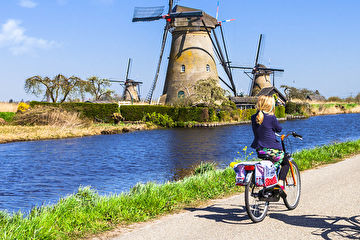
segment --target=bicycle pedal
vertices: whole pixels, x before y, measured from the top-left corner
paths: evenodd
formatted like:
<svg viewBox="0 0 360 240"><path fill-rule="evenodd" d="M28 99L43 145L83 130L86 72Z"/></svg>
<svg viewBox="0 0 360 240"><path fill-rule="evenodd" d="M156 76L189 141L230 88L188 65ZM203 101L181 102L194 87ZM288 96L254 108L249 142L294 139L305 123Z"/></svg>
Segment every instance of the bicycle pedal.
<svg viewBox="0 0 360 240"><path fill-rule="evenodd" d="M279 193L282 198L286 198L287 196L286 192L281 189L280 189Z"/></svg>

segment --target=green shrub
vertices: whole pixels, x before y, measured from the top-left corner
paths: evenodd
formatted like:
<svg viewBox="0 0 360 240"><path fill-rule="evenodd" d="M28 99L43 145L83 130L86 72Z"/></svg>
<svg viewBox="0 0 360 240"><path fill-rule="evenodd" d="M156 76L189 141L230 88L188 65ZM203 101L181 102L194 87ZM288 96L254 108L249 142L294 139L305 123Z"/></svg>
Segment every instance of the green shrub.
<svg viewBox="0 0 360 240"><path fill-rule="evenodd" d="M33 101L29 103L31 107L38 106L50 106L63 108L64 110L69 111L79 112L82 118L88 118L92 120L101 121L108 123L112 122L113 121L112 117L113 113L118 113L119 109L118 104L114 103L58 103L38 102Z"/></svg>
<svg viewBox="0 0 360 240"><path fill-rule="evenodd" d="M178 117L177 115L176 121L191 121L202 122L205 120L201 118L202 114L202 109L204 108L194 107L179 107L181 108L177 108L178 112Z"/></svg>
<svg viewBox="0 0 360 240"><path fill-rule="evenodd" d="M236 110L232 110L230 113L230 118L234 121L241 121L242 119L241 120L241 115L242 111L239 109L234 109Z"/></svg>
<svg viewBox="0 0 360 240"><path fill-rule="evenodd" d="M296 103L292 102L291 103L290 101L286 103L285 109L285 113L289 114L293 114L296 113Z"/></svg>
<svg viewBox="0 0 360 240"><path fill-rule="evenodd" d="M162 115L164 114L154 112L152 113L147 113L143 120L147 122L151 122L157 125L165 127L173 127L175 126L174 122L171 117L170 117L166 114Z"/></svg>
<svg viewBox="0 0 360 240"><path fill-rule="evenodd" d="M212 108L209 108L209 121L211 122L215 122L219 121L219 119L216 112L216 109Z"/></svg>
<svg viewBox="0 0 360 240"><path fill-rule="evenodd" d="M150 113L150 114L154 112L164 114L166 114L171 117L175 120L174 115L176 115L175 110L175 108L168 106L162 106L154 105L156 106L150 105L125 105L120 107L120 111L125 120L130 121L137 121L142 120L144 116L148 113Z"/></svg>
<svg viewBox="0 0 360 240"><path fill-rule="evenodd" d="M219 111L218 114L219 121L222 121L227 122L231 120L230 112L228 111Z"/></svg>
<svg viewBox="0 0 360 240"><path fill-rule="evenodd" d="M245 120L251 120L251 116L255 114L256 114L257 110L255 109L247 109L243 111L242 114L242 119Z"/></svg>
<svg viewBox="0 0 360 240"><path fill-rule="evenodd" d="M11 122L13 119L15 115L15 113L13 112L0 112L0 118L2 118L7 122Z"/></svg>
<svg viewBox="0 0 360 240"><path fill-rule="evenodd" d="M283 106L277 106L275 109L275 116L278 118L285 118L286 116L285 111L285 107Z"/></svg>
<svg viewBox="0 0 360 240"><path fill-rule="evenodd" d="M310 105L306 103L301 103L287 102L285 108L285 113L288 114L299 114L303 115L307 113L309 111L310 107Z"/></svg>

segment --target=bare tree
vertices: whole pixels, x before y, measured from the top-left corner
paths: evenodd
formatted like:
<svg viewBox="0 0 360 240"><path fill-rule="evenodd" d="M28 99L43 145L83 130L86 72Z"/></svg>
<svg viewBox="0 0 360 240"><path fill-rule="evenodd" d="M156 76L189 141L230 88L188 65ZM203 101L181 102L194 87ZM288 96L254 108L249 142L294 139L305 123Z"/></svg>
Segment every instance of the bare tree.
<svg viewBox="0 0 360 240"><path fill-rule="evenodd" d="M115 92L106 88L109 87L111 85L108 79L102 79L95 76L93 76L87 79L88 81L85 88L85 91L92 95L95 99L95 100L99 100L105 97L109 97Z"/></svg>
<svg viewBox="0 0 360 240"><path fill-rule="evenodd" d="M77 77L73 76L68 78L60 74L58 74L52 79L48 77L34 76L26 79L25 84L25 91L34 95L37 96L43 95L48 101L50 100L55 103L56 101L61 103L65 101L69 95L73 95L77 94L84 95L84 89L86 82Z"/></svg>

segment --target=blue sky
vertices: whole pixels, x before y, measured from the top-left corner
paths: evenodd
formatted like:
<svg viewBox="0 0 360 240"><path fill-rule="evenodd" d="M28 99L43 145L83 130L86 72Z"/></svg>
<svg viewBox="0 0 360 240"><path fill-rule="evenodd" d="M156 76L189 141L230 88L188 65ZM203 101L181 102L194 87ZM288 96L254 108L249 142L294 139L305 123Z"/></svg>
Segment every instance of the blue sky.
<svg viewBox="0 0 360 240"><path fill-rule="evenodd" d="M93 75L105 78L124 79L126 71L127 60L130 56L133 60L130 78L144 82L141 91L143 98L147 94L154 76L160 48L161 36L165 22L161 21L142 23L131 23L134 6L155 6L168 5L166 0L1 0L0 8L0 101L17 100L31 100L37 98L24 92L25 79L34 75L48 76L52 77L60 73L68 76L75 75L84 79ZM271 67L285 68L285 72L276 78L276 85L285 84L301 88L318 89L325 97L334 96L346 97L360 92L359 58L360 48L358 41L360 37L360 16L358 12L360 1L352 0L337 1L327 0L312 1L248 0L221 0L219 19L236 18L234 22L223 24L231 59L234 64L253 66L259 33L264 33L264 41L260 62ZM217 0L179 0L178 4L202 9L215 17ZM170 35L159 80L155 93L155 98L159 97L163 87L169 51ZM247 93L250 80L239 70L235 70L235 79L237 87ZM113 88L121 94L121 87L113 84Z"/></svg>

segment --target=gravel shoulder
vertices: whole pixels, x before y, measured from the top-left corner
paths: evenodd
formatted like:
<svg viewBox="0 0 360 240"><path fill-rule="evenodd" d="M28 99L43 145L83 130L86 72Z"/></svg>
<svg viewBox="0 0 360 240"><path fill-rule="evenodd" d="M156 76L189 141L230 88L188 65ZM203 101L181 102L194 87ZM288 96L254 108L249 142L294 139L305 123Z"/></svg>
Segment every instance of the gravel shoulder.
<svg viewBox="0 0 360 240"><path fill-rule="evenodd" d="M360 178L360 154L337 163L302 172L302 193L299 206L294 211L288 211L282 202L276 203L271 203L267 218L261 223L253 224L247 215L244 206L244 195L240 194L229 198L211 201L208 206L197 208L189 208L180 213L166 216L150 222L135 224L127 228L121 228L92 239L134 240L165 239L275 239L281 238L286 239L360 239L360 202L358 182Z"/></svg>

